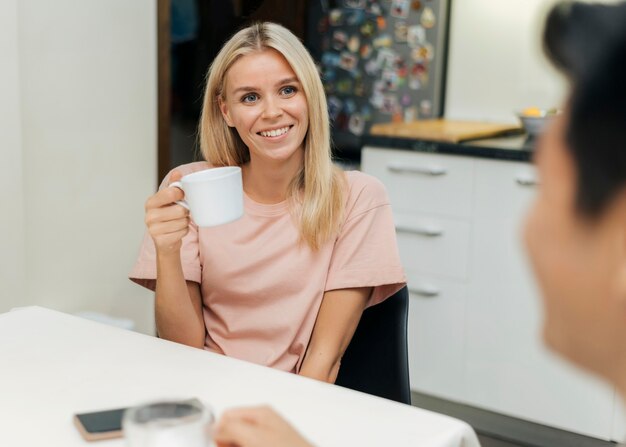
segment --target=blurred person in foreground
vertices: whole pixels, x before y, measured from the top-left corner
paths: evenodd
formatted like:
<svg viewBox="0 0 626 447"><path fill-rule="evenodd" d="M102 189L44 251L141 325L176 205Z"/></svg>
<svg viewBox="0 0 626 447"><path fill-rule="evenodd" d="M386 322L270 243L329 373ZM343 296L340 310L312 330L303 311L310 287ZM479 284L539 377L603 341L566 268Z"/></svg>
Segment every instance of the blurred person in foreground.
<svg viewBox="0 0 626 447"><path fill-rule="evenodd" d="M551 61L569 80L570 89L563 113L555 118L539 142L535 156L541 182L535 201L527 216L524 233L528 253L542 293L544 308L543 338L548 347L576 365L594 373L617 387L622 397L626 397L626 1L611 5L563 2L554 7L547 18L544 35L545 51ZM220 445L255 446L310 446L280 415L267 407L226 411L217 427L216 439Z"/></svg>

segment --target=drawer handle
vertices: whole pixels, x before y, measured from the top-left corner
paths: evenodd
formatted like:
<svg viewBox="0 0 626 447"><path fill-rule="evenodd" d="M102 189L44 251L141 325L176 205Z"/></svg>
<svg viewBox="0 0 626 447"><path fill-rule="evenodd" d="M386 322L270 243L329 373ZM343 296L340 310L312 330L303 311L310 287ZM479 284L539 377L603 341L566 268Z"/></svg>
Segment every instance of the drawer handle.
<svg viewBox="0 0 626 447"><path fill-rule="evenodd" d="M518 184L522 186L526 186L533 187L538 185L539 181L535 178L530 175L518 175L516 178L517 185Z"/></svg>
<svg viewBox="0 0 626 447"><path fill-rule="evenodd" d="M396 162L391 162L393 163L388 163L387 168L389 171L397 173L405 173L426 175L433 176L438 176L446 174L446 169L440 166L435 165L423 166L412 166L403 164Z"/></svg>
<svg viewBox="0 0 626 447"><path fill-rule="evenodd" d="M421 285L417 286L409 286L409 292L413 294L419 295L425 297L430 297L428 298L439 296L440 290L436 286L430 285Z"/></svg>
<svg viewBox="0 0 626 447"><path fill-rule="evenodd" d="M439 237L443 235L443 230L439 228L426 226L416 226L396 225L396 232L416 234L429 237Z"/></svg>

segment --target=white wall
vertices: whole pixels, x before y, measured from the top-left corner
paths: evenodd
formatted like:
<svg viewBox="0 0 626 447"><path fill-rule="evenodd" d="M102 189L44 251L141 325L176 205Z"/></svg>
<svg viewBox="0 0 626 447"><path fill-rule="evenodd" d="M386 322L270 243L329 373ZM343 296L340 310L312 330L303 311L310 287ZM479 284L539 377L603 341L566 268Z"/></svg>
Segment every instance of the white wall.
<svg viewBox="0 0 626 447"><path fill-rule="evenodd" d="M545 14L554 0L453 0L452 5L445 114L446 118L511 122L516 122L514 111L530 106L547 107L561 106L566 86L564 79L553 70L543 55L540 40Z"/></svg>
<svg viewBox="0 0 626 447"><path fill-rule="evenodd" d="M0 311L15 305L24 292L24 220L22 174L22 151L19 94L20 88L18 62L17 0L0 1L0 74L0 223Z"/></svg>
<svg viewBox="0 0 626 447"><path fill-rule="evenodd" d="M17 4L17 65L15 56L8 60L9 72L19 72L19 90L17 79L12 84L20 99L8 105L8 113L17 116L11 123L12 135L8 143L14 147L9 158L17 168L9 174L23 181L23 193L8 198L10 209L24 210L23 224L24 232L23 251L19 247L19 238L11 242L11 251L2 253L2 266L12 257L23 252L26 267L17 276L24 275L26 287L17 303L0 298L2 310L13 305L37 304L70 312L92 310L134 319L141 331L152 331L152 295L131 283L127 277L143 233L143 202L156 186L156 136L157 132L156 99L156 0L18 0L8 0L13 18ZM11 33L2 25L11 18L0 11L2 35ZM5 223L3 218L1 235L8 239ZM19 158L23 163L20 173Z"/></svg>

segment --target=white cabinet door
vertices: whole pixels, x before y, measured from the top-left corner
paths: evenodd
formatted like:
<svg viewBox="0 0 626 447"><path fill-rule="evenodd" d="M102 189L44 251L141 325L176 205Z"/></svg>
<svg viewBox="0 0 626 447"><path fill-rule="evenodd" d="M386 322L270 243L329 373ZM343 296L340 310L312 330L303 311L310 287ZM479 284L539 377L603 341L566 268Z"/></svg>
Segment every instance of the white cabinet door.
<svg viewBox="0 0 626 447"><path fill-rule="evenodd" d="M604 439L610 439L613 407L613 390L591 377L578 371L546 352L540 337L542 312L540 300L527 264L520 239L520 231L523 215L533 196L533 188L518 179L524 173L532 178L532 168L529 164L486 160L479 160L476 164L475 210L471 250L471 269L468 290L466 379L468 401L475 405L525 419Z"/></svg>
<svg viewBox="0 0 626 447"><path fill-rule="evenodd" d="M383 182L387 189L393 210L398 213L425 213L435 215L468 218L471 214L471 205L474 158L420 153L400 150L364 148L362 152L362 171L375 176Z"/></svg>
<svg viewBox="0 0 626 447"><path fill-rule="evenodd" d="M394 213L394 217L400 257L405 268L453 279L466 280L468 271L470 224L468 220L446 218L423 215L407 215Z"/></svg>
<svg viewBox="0 0 626 447"><path fill-rule="evenodd" d="M414 272L407 272L408 285L410 294L409 315L409 359L411 386L413 390L457 401L464 398L465 326L466 298L465 285L460 283Z"/></svg>

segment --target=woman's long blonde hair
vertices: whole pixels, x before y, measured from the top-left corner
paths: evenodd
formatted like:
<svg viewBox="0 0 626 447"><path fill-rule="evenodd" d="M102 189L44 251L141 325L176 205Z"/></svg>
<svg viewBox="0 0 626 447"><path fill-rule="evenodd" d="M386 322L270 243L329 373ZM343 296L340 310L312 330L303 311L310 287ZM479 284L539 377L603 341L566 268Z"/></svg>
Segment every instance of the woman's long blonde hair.
<svg viewBox="0 0 626 447"><path fill-rule="evenodd" d="M223 117L219 107L218 98L225 99L224 87L227 72L234 62L244 55L268 49L275 49L286 59L299 80L308 105L309 126L304 141L304 164L289 185L288 198L292 211L299 221L301 237L311 248L317 249L337 234L343 218L344 208L345 181L343 172L332 164L331 153L329 121L326 98L320 78L312 58L297 37L285 28L277 24L265 22L252 25L236 33L222 48L209 69L199 130L201 151L206 161L215 166L243 165L250 160L250 152L235 129L228 126Z"/></svg>

